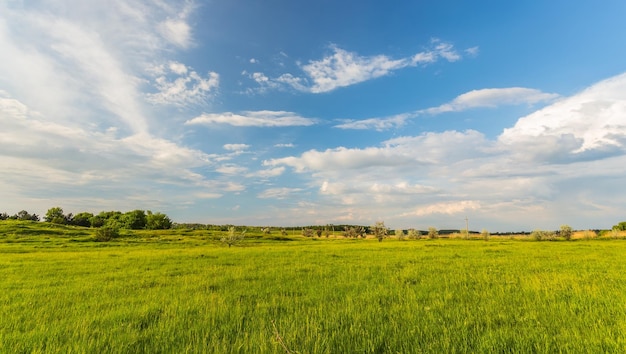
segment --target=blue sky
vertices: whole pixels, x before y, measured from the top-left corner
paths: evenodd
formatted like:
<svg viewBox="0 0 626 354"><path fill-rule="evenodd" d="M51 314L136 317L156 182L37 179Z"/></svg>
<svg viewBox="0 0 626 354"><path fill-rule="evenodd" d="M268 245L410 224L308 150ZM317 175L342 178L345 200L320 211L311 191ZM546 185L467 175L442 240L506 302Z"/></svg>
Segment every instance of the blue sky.
<svg viewBox="0 0 626 354"><path fill-rule="evenodd" d="M50 207L61 206L67 212L146 209L164 212L179 222L251 225L370 224L382 220L391 228L463 228L467 216L472 230L509 231L555 229L566 223L577 229L608 228L626 217L626 38L624 1L529 1L510 3L495 1L382 2L378 1L146 1L31 1L9 0L0 4L0 211L11 213L24 209L42 214Z"/></svg>

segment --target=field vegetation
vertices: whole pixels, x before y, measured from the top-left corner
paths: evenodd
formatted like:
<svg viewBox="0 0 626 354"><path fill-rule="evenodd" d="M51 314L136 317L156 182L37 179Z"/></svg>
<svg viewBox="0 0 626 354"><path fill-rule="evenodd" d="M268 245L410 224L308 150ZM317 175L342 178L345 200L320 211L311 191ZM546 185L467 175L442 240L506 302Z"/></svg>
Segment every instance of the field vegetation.
<svg viewBox="0 0 626 354"><path fill-rule="evenodd" d="M486 232L447 234L409 230L400 243L401 229L379 239L371 234L366 237L343 237L344 231L326 235L323 231L307 238L295 230L235 227L175 228L167 230L121 230L107 242L98 241L96 229L62 224L9 220L0 222L0 353L285 353L339 353L570 352L574 353L626 352L626 244L622 230L600 234L591 231L573 232L569 242L556 232L549 242L539 242L528 234L500 236Z"/></svg>

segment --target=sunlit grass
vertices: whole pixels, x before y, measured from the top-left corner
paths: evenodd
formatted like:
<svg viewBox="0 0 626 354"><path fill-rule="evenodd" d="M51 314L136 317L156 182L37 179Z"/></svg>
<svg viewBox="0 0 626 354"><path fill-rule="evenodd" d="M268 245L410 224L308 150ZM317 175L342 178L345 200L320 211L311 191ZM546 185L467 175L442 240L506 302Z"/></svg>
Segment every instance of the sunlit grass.
<svg viewBox="0 0 626 354"><path fill-rule="evenodd" d="M251 237L232 249L219 243L219 236L200 231L187 232L177 231L139 232L106 244L90 241L89 230L57 228L65 234L23 234L0 224L0 275L0 352L72 352L113 353L204 352L226 353L285 352L275 335L279 334L290 351L303 353L458 352L626 352L626 242L619 240L606 241L536 242L493 238L489 241L453 239L398 241L323 239L315 241L298 237L292 242L268 241L260 237Z"/></svg>

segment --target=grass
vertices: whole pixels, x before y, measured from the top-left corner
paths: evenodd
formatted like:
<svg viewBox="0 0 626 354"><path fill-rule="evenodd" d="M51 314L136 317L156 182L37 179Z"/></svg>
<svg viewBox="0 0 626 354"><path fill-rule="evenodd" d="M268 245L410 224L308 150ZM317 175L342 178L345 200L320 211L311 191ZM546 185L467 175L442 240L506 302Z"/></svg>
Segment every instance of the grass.
<svg viewBox="0 0 626 354"><path fill-rule="evenodd" d="M581 240L570 242L532 242L493 237L490 241L450 239L404 241L384 240L307 239L290 236L287 242L249 234L242 244L229 248L218 242L220 235L198 230L192 232L181 230L127 233L120 239L107 243L91 242L91 230L41 224L0 222L0 352L21 353L184 353L277 353L286 351L305 353L365 353L570 352L583 353L626 352L626 242L619 240Z"/></svg>

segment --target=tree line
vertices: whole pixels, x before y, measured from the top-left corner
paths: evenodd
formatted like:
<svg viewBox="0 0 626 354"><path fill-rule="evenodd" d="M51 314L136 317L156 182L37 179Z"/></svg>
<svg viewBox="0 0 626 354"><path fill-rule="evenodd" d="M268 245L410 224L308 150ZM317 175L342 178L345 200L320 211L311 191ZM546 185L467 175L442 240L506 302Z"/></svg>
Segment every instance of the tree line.
<svg viewBox="0 0 626 354"><path fill-rule="evenodd" d="M103 211L97 214L86 212L81 212L76 214L68 213L66 215L61 207L53 207L48 210L43 218L45 222L68 225L97 228L122 229L129 229L133 230L146 229L154 230L161 229L170 229L173 223L167 215L159 212L154 213L149 210L146 211L137 209L123 213L119 211ZM40 217L35 214L31 214L24 210L10 217L7 213L0 213L0 220L23 220L40 221Z"/></svg>

